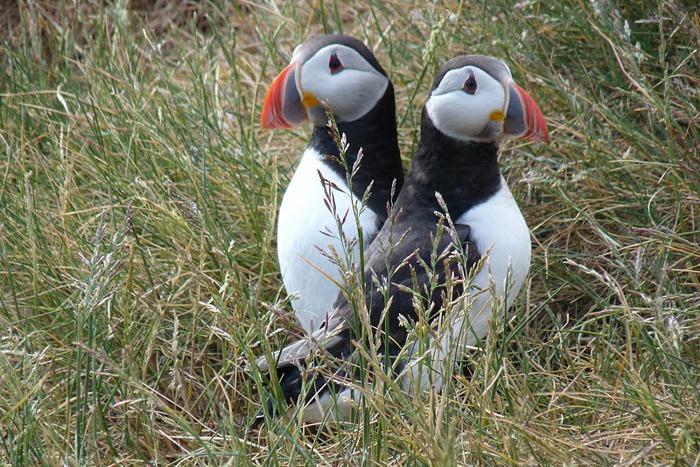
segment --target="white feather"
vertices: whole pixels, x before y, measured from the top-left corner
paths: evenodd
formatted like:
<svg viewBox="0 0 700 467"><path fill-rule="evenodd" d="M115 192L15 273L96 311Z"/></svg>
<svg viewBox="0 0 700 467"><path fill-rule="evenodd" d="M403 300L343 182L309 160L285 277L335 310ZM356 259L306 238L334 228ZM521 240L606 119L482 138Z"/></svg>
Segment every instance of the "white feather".
<svg viewBox="0 0 700 467"><path fill-rule="evenodd" d="M308 423L319 423L323 421L342 421L349 420L354 407L356 410L361 402L361 395L359 389L344 388L338 394L334 395L327 390L318 395L303 407L303 420Z"/></svg>
<svg viewBox="0 0 700 467"><path fill-rule="evenodd" d="M336 219L324 204L324 191L318 172L327 180L339 187L346 187L345 181L323 163L323 156L313 149L308 147L284 195L280 208L278 224L278 258L285 287L289 295L293 295L292 306L304 329L310 333L319 326L332 306L340 290L333 281L342 282L339 268L319 252L317 247L330 252L329 244L343 258L344 246L339 237ZM351 202L359 206L361 201L346 191L334 191L338 215L342 216L348 212L343 229L348 240L358 238L358 229L352 213ZM365 243L377 232L377 215L368 208L359 214ZM360 245L355 245L353 257L357 256ZM321 232L332 232L331 237Z"/></svg>

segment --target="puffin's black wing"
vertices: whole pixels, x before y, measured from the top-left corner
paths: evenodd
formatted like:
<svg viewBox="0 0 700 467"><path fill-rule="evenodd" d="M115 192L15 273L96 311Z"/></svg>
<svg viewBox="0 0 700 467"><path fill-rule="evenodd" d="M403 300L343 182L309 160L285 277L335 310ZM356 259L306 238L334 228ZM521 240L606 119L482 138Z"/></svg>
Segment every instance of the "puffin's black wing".
<svg viewBox="0 0 700 467"><path fill-rule="evenodd" d="M429 319L433 320L439 315L445 299L452 300L464 292L459 271L471 271L481 258L470 236L471 230L468 225L455 225L453 230L441 226L432 211L428 217L413 218L422 214L416 212L398 215L384 226L365 254L367 260L365 272L365 300L374 332L389 331L380 350L395 355L407 341L407 330L401 323L399 315L403 315L409 322L418 320L417 304L430 313ZM362 334L355 319L353 307L344 294L340 293L323 326L311 335L290 344L277 353L274 361L285 400L289 403L296 401L302 390L305 366L315 358L331 357L350 361L353 350L351 341L358 340ZM307 401L331 383L319 372L314 372L311 391L306 396ZM269 371L270 362L264 357L256 362L261 371ZM448 275L454 276L455 280L446 281ZM447 282L454 284L451 288L446 287ZM458 268L458 262L466 267Z"/></svg>
<svg viewBox="0 0 700 467"><path fill-rule="evenodd" d="M410 214L392 225L386 224L366 252L367 264L365 275L365 300L373 329L384 330L388 324L390 341L401 347L406 341L406 329L400 325L399 314L411 321L419 319L414 305L420 300L424 310L432 310L433 319L442 307L444 298L453 299L462 293L461 280L456 281L449 297L445 297L447 274L457 274L456 262L460 261L462 252L466 255L466 270L471 271L480 259L480 254L470 236L471 230L468 225L456 224L452 233L446 226L440 233L436 223L416 222ZM311 353L328 354L337 358L350 352L351 342L357 333L352 306L341 292L323 326L311 335L289 344L275 355L274 365L279 369L297 365L307 359ZM270 364L264 356L256 362L261 371L269 371ZM385 312L387 302L391 302L389 310ZM460 252L455 244L459 240ZM380 322L384 316L388 323Z"/></svg>
<svg viewBox="0 0 700 467"><path fill-rule="evenodd" d="M373 328L381 331L388 329L389 346L403 347L407 337L407 329L401 324L400 315L412 323L419 319L416 306L427 312L431 323L442 310L444 300L452 300L462 294L464 278L460 271L470 272L479 262L480 254L470 236L471 230L468 225L456 224L453 231L437 221L435 214L431 212L428 216L416 219L422 213L408 213L401 217L392 225L386 224L367 252L368 264L366 275L366 300ZM452 276L453 280L448 281L447 276Z"/></svg>
<svg viewBox="0 0 700 467"><path fill-rule="evenodd" d="M349 345L349 321L352 310L346 302L339 299L335 307L328 315L323 325L310 336L305 336L291 343L275 354L273 363L279 370L286 367L296 365L305 360L313 353L328 354L337 357L341 356ZM255 363L261 371L268 372L271 365L267 358L262 356Z"/></svg>

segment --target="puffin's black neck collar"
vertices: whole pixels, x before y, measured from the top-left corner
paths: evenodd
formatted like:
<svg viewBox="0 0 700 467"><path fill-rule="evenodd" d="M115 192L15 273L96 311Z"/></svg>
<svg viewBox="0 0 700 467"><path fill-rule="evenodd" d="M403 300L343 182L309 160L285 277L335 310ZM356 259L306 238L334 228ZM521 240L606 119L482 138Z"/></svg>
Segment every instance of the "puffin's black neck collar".
<svg viewBox="0 0 700 467"><path fill-rule="evenodd" d="M446 135L438 130L424 111L422 118L421 135L407 179L406 188L412 187L407 196L428 200L436 205L435 192L440 192L454 221L468 209L487 200L501 188L502 179L498 164L498 145L494 142L462 141Z"/></svg>
<svg viewBox="0 0 700 467"><path fill-rule="evenodd" d="M403 182L403 171L398 144L393 85L389 84L384 95L376 105L364 116L354 121L337 123L339 133L346 135L349 146L346 156L348 167L352 169L357 159L359 149L362 148L363 155L361 163L361 169L353 178L353 194L360 199L369 185L373 181L372 194L367 206L380 216L386 217L386 204L390 197L392 182L396 179L398 192ZM329 128L315 126L309 145L321 154L327 156L324 162L345 181L347 173L339 159L339 150L332 138Z"/></svg>

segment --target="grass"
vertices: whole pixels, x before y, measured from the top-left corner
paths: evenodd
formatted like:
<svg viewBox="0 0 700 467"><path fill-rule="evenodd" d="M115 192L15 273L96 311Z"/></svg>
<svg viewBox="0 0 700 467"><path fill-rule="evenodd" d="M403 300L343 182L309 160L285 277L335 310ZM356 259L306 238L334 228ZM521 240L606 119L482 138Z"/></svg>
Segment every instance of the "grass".
<svg viewBox="0 0 700 467"><path fill-rule="evenodd" d="M91 2L7 2L0 14L0 366L0 458L2 464L300 464L662 464L700 464L700 97L700 17L695 7L679 1L610 1L432 3L376 2L186 2L177 8L161 1L112 2L103 7ZM532 230L533 264L527 285L508 318L492 323L498 332L470 361L472 378L456 375L447 395L410 399L392 390L371 395L360 423L315 429L286 416L262 431L246 428L258 406L261 377L246 370L246 363L264 351L277 348L287 335L282 317L288 312L275 259L275 218L279 201L309 130L270 134L259 130L258 117L266 87L289 58L294 47L310 34L343 31L371 43L396 86L400 139L406 166L417 141L420 111L434 73L446 59L463 52L489 53L507 60L517 81L535 97L548 119L553 141L550 147L509 144L502 151L502 168Z"/></svg>

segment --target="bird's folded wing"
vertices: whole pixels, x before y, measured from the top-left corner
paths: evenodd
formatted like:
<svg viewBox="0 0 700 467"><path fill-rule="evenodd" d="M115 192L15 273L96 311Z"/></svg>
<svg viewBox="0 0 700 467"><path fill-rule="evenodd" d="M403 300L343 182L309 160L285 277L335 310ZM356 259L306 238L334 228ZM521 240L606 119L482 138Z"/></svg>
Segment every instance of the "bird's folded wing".
<svg viewBox="0 0 700 467"><path fill-rule="evenodd" d="M274 353L272 363L264 356L256 360L256 364L261 371L269 373L271 365L275 365L278 369L298 364L302 362L315 353L319 354L328 353L334 356L347 345L349 337L348 328L348 322L341 311L346 307L342 307L333 310L329 316L325 325L316 331L310 336L305 336Z"/></svg>

